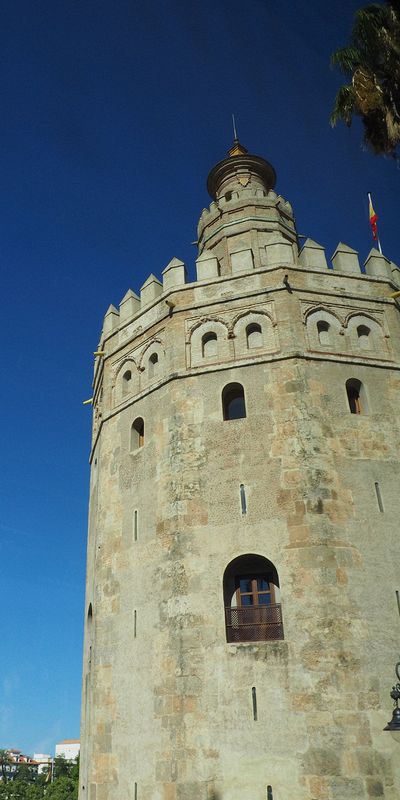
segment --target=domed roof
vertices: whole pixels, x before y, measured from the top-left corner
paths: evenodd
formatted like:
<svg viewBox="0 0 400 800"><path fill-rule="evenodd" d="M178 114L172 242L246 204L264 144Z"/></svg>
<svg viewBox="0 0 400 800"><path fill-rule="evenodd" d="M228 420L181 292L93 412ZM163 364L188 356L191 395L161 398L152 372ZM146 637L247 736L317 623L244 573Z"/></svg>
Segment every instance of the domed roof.
<svg viewBox="0 0 400 800"><path fill-rule="evenodd" d="M215 200L218 195L218 190L222 183L241 174L254 175L260 179L266 191L274 188L276 181L276 174L274 169L270 163L261 157L249 154L246 148L235 137L233 145L228 151L229 157L217 163L211 170L208 176L207 183L207 189L211 197Z"/></svg>

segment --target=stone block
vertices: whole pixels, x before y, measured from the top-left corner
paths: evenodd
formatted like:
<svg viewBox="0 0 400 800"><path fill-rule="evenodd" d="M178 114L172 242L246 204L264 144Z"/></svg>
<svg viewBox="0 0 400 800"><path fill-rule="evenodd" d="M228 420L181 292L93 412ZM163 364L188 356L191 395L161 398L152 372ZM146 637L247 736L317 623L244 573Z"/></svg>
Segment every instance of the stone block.
<svg viewBox="0 0 400 800"><path fill-rule="evenodd" d="M288 240L278 233L273 233L270 237L268 242L265 246L266 254L266 262L268 266L278 265L293 264L294 262L294 256L292 243Z"/></svg>
<svg viewBox="0 0 400 800"><path fill-rule="evenodd" d="M204 279L214 278L219 276L219 265L218 260L211 251L205 249L196 261L197 280L206 280Z"/></svg>
<svg viewBox="0 0 400 800"><path fill-rule="evenodd" d="M299 255L299 263L301 266L321 269L325 269L328 267L325 254L325 249L316 242L309 238L304 243Z"/></svg>
<svg viewBox="0 0 400 800"><path fill-rule="evenodd" d="M391 277L391 265L389 260L375 248L372 248L364 264L366 274L368 275L390 279Z"/></svg>
<svg viewBox="0 0 400 800"><path fill-rule="evenodd" d="M141 306L147 305L158 298L161 294L163 290L163 287L160 281L152 274L151 274L145 282L141 288L140 293Z"/></svg>
<svg viewBox="0 0 400 800"><path fill-rule="evenodd" d="M355 250L343 243L339 243L332 257L332 262L335 270L347 273L360 273L360 268L358 254Z"/></svg>
<svg viewBox="0 0 400 800"><path fill-rule="evenodd" d="M120 322L125 321L133 316L140 311L140 300L138 296L137 296L130 288L121 301L119 306L120 312Z"/></svg>
<svg viewBox="0 0 400 800"><path fill-rule="evenodd" d="M115 306L111 304L108 309L105 315L103 325L103 334L106 335L114 330L118 326L120 318L119 312Z"/></svg>
<svg viewBox="0 0 400 800"><path fill-rule="evenodd" d="M230 254L232 273L236 273L246 271L250 271L254 269L254 265L253 254L251 249L244 249Z"/></svg>
<svg viewBox="0 0 400 800"><path fill-rule="evenodd" d="M396 285L400 287L400 270L398 266L393 262L391 260L390 264L391 272L391 277L393 281Z"/></svg>
<svg viewBox="0 0 400 800"><path fill-rule="evenodd" d="M163 287L164 291L177 286L183 285L186 283L187 273L185 263L174 257L162 272L163 280Z"/></svg>

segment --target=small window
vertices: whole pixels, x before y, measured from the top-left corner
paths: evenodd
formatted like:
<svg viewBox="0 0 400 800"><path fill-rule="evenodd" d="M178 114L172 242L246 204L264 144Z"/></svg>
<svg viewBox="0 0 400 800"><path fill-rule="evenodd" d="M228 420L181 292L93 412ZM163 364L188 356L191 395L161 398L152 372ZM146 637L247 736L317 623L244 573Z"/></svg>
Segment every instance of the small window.
<svg viewBox="0 0 400 800"><path fill-rule="evenodd" d="M330 344L330 327L329 323L323 320L319 320L317 323L317 327L319 344L323 346Z"/></svg>
<svg viewBox="0 0 400 800"><path fill-rule="evenodd" d="M128 393L130 391L130 387L132 376L131 370L126 370L123 375L122 379L122 383L123 393L124 394Z"/></svg>
<svg viewBox="0 0 400 800"><path fill-rule="evenodd" d="M262 330L260 325L256 323L251 323L246 328L246 333L247 345L248 349L251 349L260 347L263 345Z"/></svg>
<svg viewBox="0 0 400 800"><path fill-rule="evenodd" d="M153 378L157 371L159 361L157 353L153 353L150 357L149 359L148 366L148 370L149 378Z"/></svg>
<svg viewBox="0 0 400 800"><path fill-rule="evenodd" d="M362 349L367 350L371 349L371 335L370 337L371 332L370 328L364 325L359 325L357 328L357 332L359 344Z"/></svg>
<svg viewBox="0 0 400 800"><path fill-rule="evenodd" d="M232 199L232 191L227 191L225 194L225 201L228 202Z"/></svg>
<svg viewBox="0 0 400 800"><path fill-rule="evenodd" d="M133 423L131 429L131 450L136 450L144 445L144 422L143 418L139 417Z"/></svg>
<svg viewBox="0 0 400 800"><path fill-rule="evenodd" d="M224 387L222 394L223 418L225 420L233 420L246 417L246 412L244 392L243 386L238 383L231 383Z"/></svg>
<svg viewBox="0 0 400 800"><path fill-rule="evenodd" d="M204 358L212 357L217 355L217 336L214 332L210 332L205 334L202 338L202 354Z"/></svg>
<svg viewBox="0 0 400 800"><path fill-rule="evenodd" d="M346 383L346 389L350 413L360 415L367 412L365 393L362 383L357 379L348 379Z"/></svg>

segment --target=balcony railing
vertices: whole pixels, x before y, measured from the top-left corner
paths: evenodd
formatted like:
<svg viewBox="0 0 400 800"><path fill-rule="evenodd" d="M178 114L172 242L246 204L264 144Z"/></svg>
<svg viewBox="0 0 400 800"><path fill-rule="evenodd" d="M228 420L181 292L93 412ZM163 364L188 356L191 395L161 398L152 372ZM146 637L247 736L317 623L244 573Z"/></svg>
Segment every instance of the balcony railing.
<svg viewBox="0 0 400 800"><path fill-rule="evenodd" d="M233 642L263 641L278 640L284 639L281 607L280 603L272 605L249 606L243 607L225 607L227 642Z"/></svg>

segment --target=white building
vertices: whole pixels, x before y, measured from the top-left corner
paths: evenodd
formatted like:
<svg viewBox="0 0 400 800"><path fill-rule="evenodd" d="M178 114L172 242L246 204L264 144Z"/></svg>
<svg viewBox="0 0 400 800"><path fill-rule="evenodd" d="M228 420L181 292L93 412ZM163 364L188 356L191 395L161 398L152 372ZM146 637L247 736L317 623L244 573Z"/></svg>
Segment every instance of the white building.
<svg viewBox="0 0 400 800"><path fill-rule="evenodd" d="M50 765L52 761L52 757L48 754L38 753L33 753L33 759L37 764L38 771L38 775L42 774L46 770L48 770Z"/></svg>
<svg viewBox="0 0 400 800"><path fill-rule="evenodd" d="M57 757L61 756L68 760L75 760L79 754L80 750L80 740L74 739L67 739L69 740L64 740L56 744L55 751L55 756Z"/></svg>

